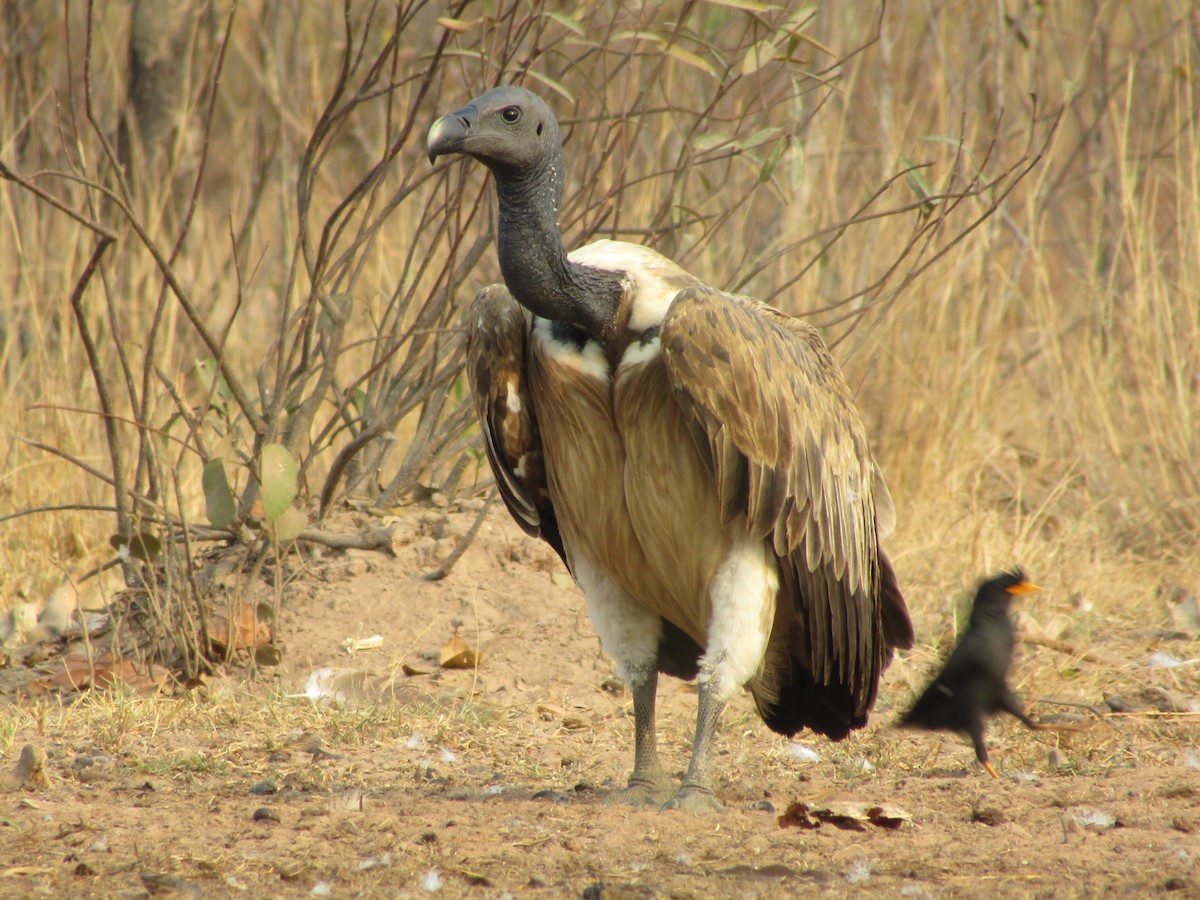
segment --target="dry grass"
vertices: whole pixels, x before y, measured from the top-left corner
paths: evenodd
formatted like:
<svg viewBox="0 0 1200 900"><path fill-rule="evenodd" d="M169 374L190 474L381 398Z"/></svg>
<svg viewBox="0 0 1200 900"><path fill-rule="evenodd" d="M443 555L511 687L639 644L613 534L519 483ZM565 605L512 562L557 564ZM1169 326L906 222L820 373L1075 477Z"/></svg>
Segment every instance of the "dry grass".
<svg viewBox="0 0 1200 900"><path fill-rule="evenodd" d="M548 93L567 125L574 183L563 218L572 241L597 233L653 242L707 278L818 316L855 384L900 512L893 550L924 634L946 634L954 597L986 570L1019 560L1061 608L1078 592L1111 627L1160 625L1164 594L1180 583L1195 591L1200 553L1200 207L1198 14L1189 3L1091 3L923 8L895 3L880 20L849 6L789 24L780 10L754 14L715 2L679 3L657 11L501 4L483 20L468 6L423 96L416 91L443 28L418 2L395 55L393 103L362 107L332 145L313 192L312 225L318 225L378 159L397 121L389 116L414 104L422 123L532 60L525 82ZM309 296L296 245L296 179L304 145L336 78L341 13L322 5L248 3L235 17L191 226L174 265L218 331L240 310L223 349L227 365L253 386L265 335L278 330L281 295ZM31 438L103 471L109 461L93 388L65 302L94 246L85 228L8 182L0 199L0 513L68 504L112 506L110 488L75 465L29 445ZM164 293L161 273L118 215L58 170L100 176L104 160L82 113L83 8L21 15L7 3L9 49L0 106L0 161L119 230L118 243L84 297L94 334L119 332L134 356ZM438 241L450 201L463 255L490 226L477 168L456 167L416 185L409 173L426 171L420 127L407 135L371 203L414 183L414 200L377 219L365 207L350 228L372 228L370 249L334 288L353 295L343 371L348 384L374 364L372 337L405 291L438 294L442 266L458 246ZM113 514L77 508L0 522L0 606L43 597L60 578L108 559ZM1044 156L995 214L955 245L948 241L988 206L988 193L962 200L930 234L919 207L831 232L912 161L935 192L960 189L977 173L991 179L1048 139ZM168 243L189 200L203 130L193 125L177 139L170 178L140 195L138 213L157 239ZM101 130L115 130L124 74L124 8L102 4L93 27L92 82ZM154 362L192 403L205 399L192 367L207 353L175 304L163 305ZM188 118L201 123L226 9L213 31L197 33ZM203 521L197 455L174 451L180 517ZM330 391L301 449L313 449L312 492L345 438L307 444L341 414ZM452 296L459 305L496 272L487 244ZM897 178L867 212L915 205L917 180ZM157 384L147 395L142 426L164 429L174 406ZM381 10L368 44L379 46L394 10ZM233 453L238 439L209 434L213 454ZM913 272L940 247L945 255L926 272ZM106 345L104 362L118 378L117 359ZM906 264L885 278L907 247Z"/></svg>

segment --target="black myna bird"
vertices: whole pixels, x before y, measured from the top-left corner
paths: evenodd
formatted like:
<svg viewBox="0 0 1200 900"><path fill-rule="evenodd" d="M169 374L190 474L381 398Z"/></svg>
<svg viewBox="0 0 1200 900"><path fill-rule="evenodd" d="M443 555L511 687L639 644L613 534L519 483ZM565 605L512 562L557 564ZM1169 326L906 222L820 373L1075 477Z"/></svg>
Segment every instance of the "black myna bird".
<svg viewBox="0 0 1200 900"><path fill-rule="evenodd" d="M1007 611L1014 597L1028 594L1039 590L1018 568L984 581L978 588L968 626L942 670L899 723L901 727L959 732L971 736L977 758L990 775L997 777L983 739L985 718L1001 711L1010 713L1031 729L1039 730L1044 727L1026 715L1020 700L1007 684L1007 676L1011 666L1015 639L1014 627Z"/></svg>

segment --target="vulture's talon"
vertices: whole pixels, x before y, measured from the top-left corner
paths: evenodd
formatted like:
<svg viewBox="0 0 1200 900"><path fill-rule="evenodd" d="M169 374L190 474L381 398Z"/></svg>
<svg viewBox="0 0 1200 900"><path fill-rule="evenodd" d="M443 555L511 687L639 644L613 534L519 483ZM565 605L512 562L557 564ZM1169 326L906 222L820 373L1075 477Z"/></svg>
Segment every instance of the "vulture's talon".
<svg viewBox="0 0 1200 900"><path fill-rule="evenodd" d="M607 798L609 802L619 804L635 806L661 806L674 795L676 788L669 778L665 776L658 780L631 779L626 787L613 791Z"/></svg>
<svg viewBox="0 0 1200 900"><path fill-rule="evenodd" d="M709 789L693 785L685 785L669 800L662 807L662 811L676 810L691 814L702 814L722 810L724 806Z"/></svg>

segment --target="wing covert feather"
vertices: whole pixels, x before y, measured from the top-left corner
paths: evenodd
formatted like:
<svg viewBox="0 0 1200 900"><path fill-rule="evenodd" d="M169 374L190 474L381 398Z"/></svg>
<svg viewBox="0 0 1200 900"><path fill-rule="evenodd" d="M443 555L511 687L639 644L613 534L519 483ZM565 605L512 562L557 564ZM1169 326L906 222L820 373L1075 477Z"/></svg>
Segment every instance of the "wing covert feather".
<svg viewBox="0 0 1200 900"><path fill-rule="evenodd" d="M517 523L530 535L545 539L566 563L566 557L549 493L535 406L526 375L526 359L529 324L528 316L503 285L494 284L479 291L469 310L467 363L472 391L490 465L504 502Z"/></svg>
<svg viewBox="0 0 1200 900"><path fill-rule="evenodd" d="M814 327L753 301L701 286L681 290L664 320L661 332L662 355L679 405L712 464L721 508L728 519L745 514L751 535L771 541L778 560L794 569L795 601L805 655L814 675L827 683L836 679L847 685L864 708L873 701L879 672L889 651L882 635L880 570L874 493L878 472L848 386ZM891 515L890 497L884 511Z"/></svg>

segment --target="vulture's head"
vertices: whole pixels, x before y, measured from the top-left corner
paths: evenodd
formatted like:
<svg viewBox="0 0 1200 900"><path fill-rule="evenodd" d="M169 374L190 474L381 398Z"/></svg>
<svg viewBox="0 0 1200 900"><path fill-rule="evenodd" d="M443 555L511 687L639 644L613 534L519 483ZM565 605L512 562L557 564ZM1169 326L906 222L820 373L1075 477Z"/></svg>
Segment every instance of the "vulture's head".
<svg viewBox="0 0 1200 900"><path fill-rule="evenodd" d="M456 153L469 155L488 166L498 176L519 177L557 158L561 152L561 136L556 119L542 99L526 89L514 86L502 86L485 92L461 109L437 119L428 132L427 147L431 163L440 155Z"/></svg>

